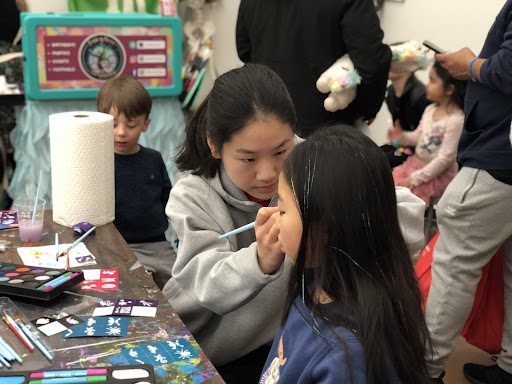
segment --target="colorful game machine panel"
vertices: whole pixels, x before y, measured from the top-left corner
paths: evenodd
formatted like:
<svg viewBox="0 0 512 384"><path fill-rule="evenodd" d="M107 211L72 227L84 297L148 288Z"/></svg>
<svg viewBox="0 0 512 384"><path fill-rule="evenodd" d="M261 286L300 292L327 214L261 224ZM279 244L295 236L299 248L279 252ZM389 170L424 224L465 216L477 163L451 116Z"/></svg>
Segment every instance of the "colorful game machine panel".
<svg viewBox="0 0 512 384"><path fill-rule="evenodd" d="M181 23L179 17L144 14L115 14L90 12L86 13L42 14L24 13L20 16L23 30L22 45L26 58L25 67L25 95L27 99L38 100L73 99L95 98L98 91L107 80L121 76L133 76L141 82L152 96L170 96L179 95L182 89L181 70L182 46Z"/></svg>

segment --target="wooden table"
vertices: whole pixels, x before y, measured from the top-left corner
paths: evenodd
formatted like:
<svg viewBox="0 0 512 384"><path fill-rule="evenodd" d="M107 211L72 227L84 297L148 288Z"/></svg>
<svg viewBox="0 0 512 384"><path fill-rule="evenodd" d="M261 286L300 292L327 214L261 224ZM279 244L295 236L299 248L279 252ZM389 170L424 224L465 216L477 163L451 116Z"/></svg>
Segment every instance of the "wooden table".
<svg viewBox="0 0 512 384"><path fill-rule="evenodd" d="M74 287L51 302L12 299L30 320L63 312L83 317L91 316L95 305L102 299L113 299L120 297L127 299L143 299L158 300L159 304L156 317L130 317L128 336L122 337L95 337L63 339L58 335L46 338L53 348L55 355L53 363L43 359L31 362L28 356L23 365L14 364L12 370L31 370L44 368L61 369L78 368L122 364L127 364L120 352L122 347L135 346L142 342L151 342L182 338L186 339L199 355L199 358L186 360L170 364L155 366L156 383L224 383L222 379L183 323L152 280L142 267L138 267L136 258L113 224L107 224L96 229L96 234L85 239L84 243L96 258L97 265L88 266L83 269L105 268L119 268L119 291L81 291L79 286ZM17 230L5 230L0 233L0 240L11 242L6 252L0 255L0 261L23 264L16 250L17 246L34 246L54 244L54 234L59 232L60 244L71 243L76 239L71 229L54 223L51 211L46 211L43 230L45 234L39 243L21 244Z"/></svg>

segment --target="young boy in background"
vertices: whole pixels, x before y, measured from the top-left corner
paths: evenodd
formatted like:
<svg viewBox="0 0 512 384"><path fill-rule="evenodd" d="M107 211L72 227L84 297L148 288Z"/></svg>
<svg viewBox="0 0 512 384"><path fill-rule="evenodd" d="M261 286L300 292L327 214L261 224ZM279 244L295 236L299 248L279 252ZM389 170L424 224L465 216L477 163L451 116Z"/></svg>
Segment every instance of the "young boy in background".
<svg viewBox="0 0 512 384"><path fill-rule="evenodd" d="M122 77L108 80L98 93L97 104L98 111L112 115L114 119L115 183L115 217L114 224L146 270L151 273L156 284L161 288L170 278L176 254L164 236L169 224L165 210L171 188L170 180L160 152L139 145L138 141L142 132L146 132L150 123L149 115L152 107L152 99L146 90L135 78Z"/></svg>

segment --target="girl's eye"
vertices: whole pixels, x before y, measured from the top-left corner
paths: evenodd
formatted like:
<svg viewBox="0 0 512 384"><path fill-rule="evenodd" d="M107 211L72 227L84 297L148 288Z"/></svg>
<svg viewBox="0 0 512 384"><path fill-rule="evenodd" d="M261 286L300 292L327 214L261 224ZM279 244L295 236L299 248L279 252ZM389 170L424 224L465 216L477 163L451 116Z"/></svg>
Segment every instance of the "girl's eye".
<svg viewBox="0 0 512 384"><path fill-rule="evenodd" d="M286 150L281 150L283 151L278 151L280 152L275 153L275 156L283 156L285 154Z"/></svg>
<svg viewBox="0 0 512 384"><path fill-rule="evenodd" d="M136 127L135 125L128 125L128 128L132 129Z"/></svg>
<svg viewBox="0 0 512 384"><path fill-rule="evenodd" d="M280 213L280 216L284 215L286 213L283 211L278 212Z"/></svg>
<svg viewBox="0 0 512 384"><path fill-rule="evenodd" d="M255 159L253 158L249 159L243 159L241 160L245 163L251 163L255 161Z"/></svg>

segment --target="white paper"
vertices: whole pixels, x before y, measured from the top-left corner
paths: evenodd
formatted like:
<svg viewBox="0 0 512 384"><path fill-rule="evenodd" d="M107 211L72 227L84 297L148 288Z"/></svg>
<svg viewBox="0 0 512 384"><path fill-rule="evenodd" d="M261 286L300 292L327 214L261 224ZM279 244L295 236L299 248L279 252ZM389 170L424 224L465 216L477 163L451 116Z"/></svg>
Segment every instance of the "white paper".
<svg viewBox="0 0 512 384"><path fill-rule="evenodd" d="M17 250L20 257L25 265L47 268L67 269L67 262L65 256L59 258L57 262L56 255L57 250L55 245L47 245L49 246L29 247L18 247ZM69 252L70 268L80 268L89 265L97 265L95 257L87 248L84 243L80 243ZM72 244L59 244L59 254L70 246ZM79 261L85 258L86 259L91 259L84 262ZM92 258L88 258L89 254Z"/></svg>
<svg viewBox="0 0 512 384"><path fill-rule="evenodd" d="M103 225L113 221L115 216L114 145L114 139L113 116L97 112L66 112L49 115L53 209L53 221L59 224L70 227L79 222L89 222L97 226Z"/></svg>
<svg viewBox="0 0 512 384"><path fill-rule="evenodd" d="M99 280L101 276L101 269L89 269L83 271L84 275L84 280L88 281L89 280Z"/></svg>

